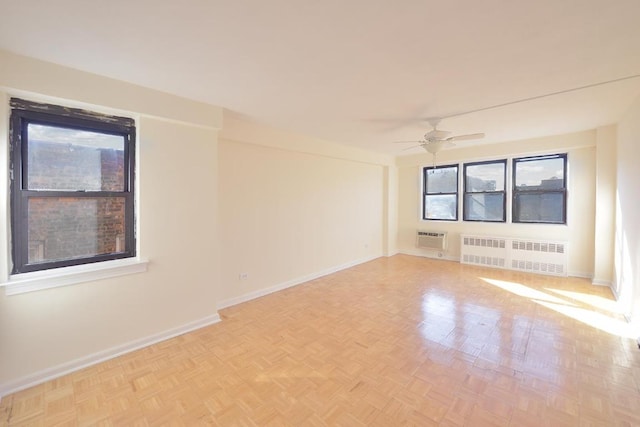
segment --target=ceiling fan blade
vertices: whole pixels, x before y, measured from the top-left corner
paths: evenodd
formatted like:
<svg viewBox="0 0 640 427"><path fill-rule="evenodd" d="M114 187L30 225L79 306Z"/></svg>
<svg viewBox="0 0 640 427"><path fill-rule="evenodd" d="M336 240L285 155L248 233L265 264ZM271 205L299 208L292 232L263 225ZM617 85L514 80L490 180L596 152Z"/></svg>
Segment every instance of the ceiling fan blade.
<svg viewBox="0 0 640 427"><path fill-rule="evenodd" d="M424 141L417 140L414 140L410 141L395 141L391 143L409 143L420 144L426 142Z"/></svg>
<svg viewBox="0 0 640 427"><path fill-rule="evenodd" d="M484 137L486 135L483 133L478 133L474 134L469 134L465 135L453 136L445 139L448 141L456 141L467 140L480 139Z"/></svg>

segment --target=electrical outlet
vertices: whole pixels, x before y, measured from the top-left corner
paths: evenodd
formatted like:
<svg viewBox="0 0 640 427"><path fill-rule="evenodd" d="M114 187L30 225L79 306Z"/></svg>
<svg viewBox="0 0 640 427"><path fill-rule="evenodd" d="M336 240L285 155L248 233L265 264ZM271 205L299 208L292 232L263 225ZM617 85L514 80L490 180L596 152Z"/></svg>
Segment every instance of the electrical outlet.
<svg viewBox="0 0 640 427"><path fill-rule="evenodd" d="M240 280L244 280L248 279L248 273L244 272L239 274L239 278Z"/></svg>

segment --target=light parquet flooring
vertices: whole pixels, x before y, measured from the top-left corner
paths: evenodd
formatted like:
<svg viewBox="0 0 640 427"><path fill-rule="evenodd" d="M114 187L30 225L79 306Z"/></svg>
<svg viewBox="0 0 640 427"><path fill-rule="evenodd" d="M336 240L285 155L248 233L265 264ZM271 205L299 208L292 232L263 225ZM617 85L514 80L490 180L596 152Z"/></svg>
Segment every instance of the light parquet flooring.
<svg viewBox="0 0 640 427"><path fill-rule="evenodd" d="M353 426L640 426L640 353L633 339L616 335L625 329L609 290L582 279L548 277L462 265L452 262L401 255L369 262L220 312L222 322L117 358L6 397L0 402L0 425L76 425Z"/></svg>

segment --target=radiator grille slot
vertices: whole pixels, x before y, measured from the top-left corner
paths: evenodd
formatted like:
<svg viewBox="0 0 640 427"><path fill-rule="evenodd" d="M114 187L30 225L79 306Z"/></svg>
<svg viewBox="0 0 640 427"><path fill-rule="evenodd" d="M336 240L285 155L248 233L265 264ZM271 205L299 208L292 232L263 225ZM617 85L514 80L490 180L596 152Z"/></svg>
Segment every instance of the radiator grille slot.
<svg viewBox="0 0 640 427"><path fill-rule="evenodd" d="M531 241L517 240L512 240L512 248L513 250L555 253L563 254L565 251L565 244L557 242L550 243L550 242Z"/></svg>
<svg viewBox="0 0 640 427"><path fill-rule="evenodd" d="M471 264L553 275L566 276L568 259L567 254L567 244L562 242L535 240L500 237L478 236L462 235L461 240L461 263Z"/></svg>
<svg viewBox="0 0 640 427"><path fill-rule="evenodd" d="M501 268L505 268L505 259L500 257L493 257L476 255L464 254L462 260L463 258L463 263L489 266Z"/></svg>
<svg viewBox="0 0 640 427"><path fill-rule="evenodd" d="M485 238L463 237L463 244L467 246L474 246L496 248L505 248L505 239Z"/></svg>

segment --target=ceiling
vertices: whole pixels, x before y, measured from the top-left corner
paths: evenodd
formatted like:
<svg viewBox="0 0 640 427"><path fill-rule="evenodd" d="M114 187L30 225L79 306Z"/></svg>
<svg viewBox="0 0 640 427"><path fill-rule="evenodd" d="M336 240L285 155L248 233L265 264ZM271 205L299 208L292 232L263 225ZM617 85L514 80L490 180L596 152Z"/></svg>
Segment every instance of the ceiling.
<svg viewBox="0 0 640 427"><path fill-rule="evenodd" d="M405 0L393 2L386 0L189 0L112 0L100 2L81 0L0 0L0 49L103 75L217 105L265 124L336 142L391 154L421 153L421 148L406 151L391 141L420 139L429 128L426 117L446 117L439 127L458 134L486 132L485 144L590 129L615 122L640 94L640 76L640 59L640 1L636 0Z"/></svg>

